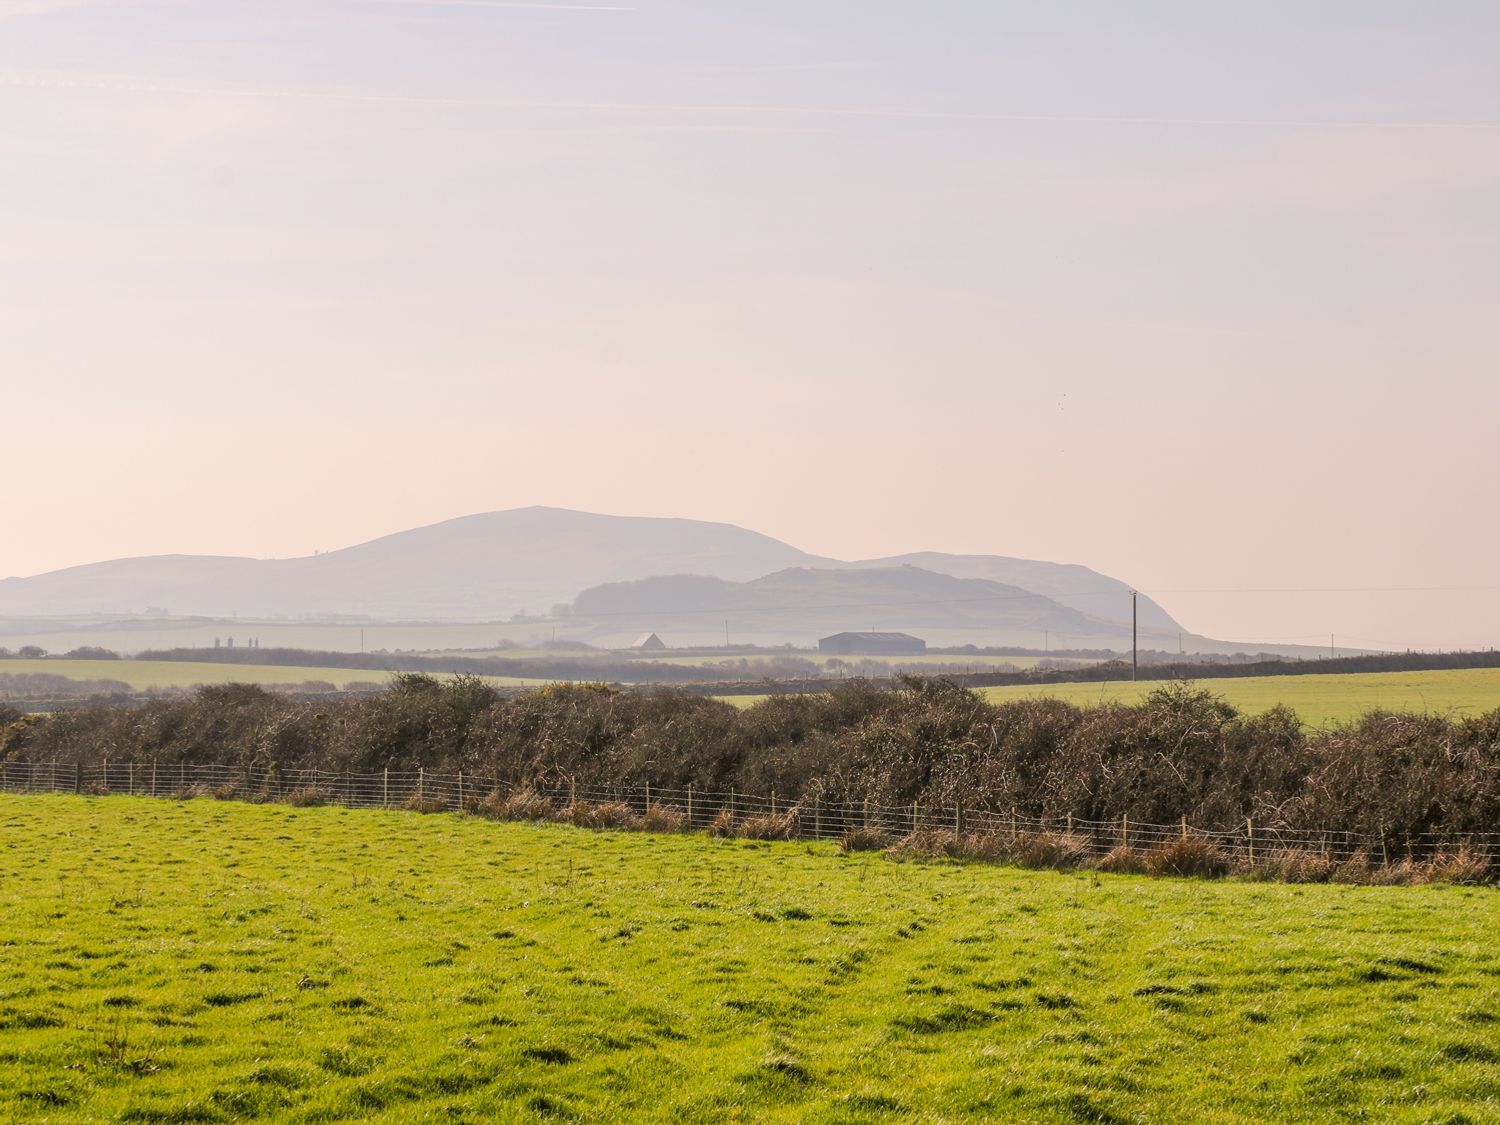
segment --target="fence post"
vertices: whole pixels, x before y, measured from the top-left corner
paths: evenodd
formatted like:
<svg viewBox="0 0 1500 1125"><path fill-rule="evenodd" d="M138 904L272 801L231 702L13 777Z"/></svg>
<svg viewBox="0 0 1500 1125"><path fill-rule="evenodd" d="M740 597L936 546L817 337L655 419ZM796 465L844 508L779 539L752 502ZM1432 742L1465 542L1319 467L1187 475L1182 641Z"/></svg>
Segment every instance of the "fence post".
<svg viewBox="0 0 1500 1125"><path fill-rule="evenodd" d="M382 786L382 808L389 808L389 767L383 769Z"/></svg>
<svg viewBox="0 0 1500 1125"><path fill-rule="evenodd" d="M690 782L687 788L687 826L690 831L693 826L693 784Z"/></svg>
<svg viewBox="0 0 1500 1125"><path fill-rule="evenodd" d="M1073 815L1070 810L1067 814L1066 825L1067 823L1067 832L1070 837L1073 831Z"/></svg>
<svg viewBox="0 0 1500 1125"><path fill-rule="evenodd" d="M732 785L730 792L730 807L731 825L737 814L735 790Z"/></svg>
<svg viewBox="0 0 1500 1125"><path fill-rule="evenodd" d="M127 796L134 796L133 784L134 774L134 763L133 760L128 763L127 784Z"/></svg>
<svg viewBox="0 0 1500 1125"><path fill-rule="evenodd" d="M1255 861L1254 850L1253 822L1251 818L1247 817L1246 821L1247 831L1247 838L1248 858L1249 864L1253 867Z"/></svg>
<svg viewBox="0 0 1500 1125"><path fill-rule="evenodd" d="M1011 806L1011 839L1013 843L1018 836L1017 821L1017 812L1015 806Z"/></svg>
<svg viewBox="0 0 1500 1125"><path fill-rule="evenodd" d="M645 806L643 815L649 816L651 807L651 796L649 779L644 784L644 802Z"/></svg>
<svg viewBox="0 0 1500 1125"><path fill-rule="evenodd" d="M820 795L814 799L814 839L821 839L821 797Z"/></svg>
<svg viewBox="0 0 1500 1125"><path fill-rule="evenodd" d="M1122 846L1125 850L1129 851L1128 818L1128 813L1122 813Z"/></svg>
<svg viewBox="0 0 1500 1125"><path fill-rule="evenodd" d="M81 793L81 763L75 760L74 773L74 793L77 794Z"/></svg>
<svg viewBox="0 0 1500 1125"><path fill-rule="evenodd" d="M1188 831L1186 818L1184 814L1181 819L1181 836L1182 840L1186 841L1188 837Z"/></svg>
<svg viewBox="0 0 1500 1125"><path fill-rule="evenodd" d="M961 836L963 831L962 810L961 800L956 800L954 823L954 831L956 837Z"/></svg>
<svg viewBox="0 0 1500 1125"><path fill-rule="evenodd" d="M463 811L464 805L464 790L463 773L460 769L457 776L458 782L458 807L459 811Z"/></svg>
<svg viewBox="0 0 1500 1125"><path fill-rule="evenodd" d="M870 802L867 796L863 802L862 826L868 830L869 824L869 812Z"/></svg>
<svg viewBox="0 0 1500 1125"><path fill-rule="evenodd" d="M105 758L102 764L102 772L103 774L102 787L105 793L109 793L109 760Z"/></svg>
<svg viewBox="0 0 1500 1125"><path fill-rule="evenodd" d="M569 804L576 810L577 801L576 794L576 777L570 775L569 780Z"/></svg>
<svg viewBox="0 0 1500 1125"><path fill-rule="evenodd" d="M425 766L419 766L419 776L417 797L419 802L425 799Z"/></svg>
<svg viewBox="0 0 1500 1125"><path fill-rule="evenodd" d="M157 786L156 784L157 770L156 762L153 758L151 770L150 795L154 797L157 795Z"/></svg>

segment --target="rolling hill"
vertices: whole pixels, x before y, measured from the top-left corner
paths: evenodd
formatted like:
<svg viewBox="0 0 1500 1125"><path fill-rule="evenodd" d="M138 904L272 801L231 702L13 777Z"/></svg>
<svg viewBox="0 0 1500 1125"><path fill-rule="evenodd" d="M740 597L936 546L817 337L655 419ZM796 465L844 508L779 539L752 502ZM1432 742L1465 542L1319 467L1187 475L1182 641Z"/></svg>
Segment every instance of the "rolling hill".
<svg viewBox="0 0 1500 1125"><path fill-rule="evenodd" d="M469 516L394 534L327 554L282 560L172 555L108 561L0 582L0 616L138 614L155 605L175 616L310 617L361 616L379 620L501 621L520 611L545 613L595 587L655 577L690 575L751 586L734 596L778 604L826 595L845 602L941 600L957 589L974 598L998 598L1000 588L1045 596L1033 615L1038 622L1058 613L1062 633L1088 627L1099 634L1102 621L1128 625L1128 586L1083 567L991 556L921 554L852 564L816 556L767 536L727 524L678 519L609 516L539 507ZM1142 622L1165 635L1181 628L1164 610L1142 599ZM865 586L849 575L863 569L882 575ZM942 578L997 587L949 587L935 583ZM974 621L999 622L999 616L970 609ZM867 611L856 615L859 628L877 623ZM922 576L891 577L907 563ZM1012 606L1005 620L1031 612ZM836 572L844 577L816 578L819 572Z"/></svg>
<svg viewBox="0 0 1500 1125"><path fill-rule="evenodd" d="M787 569L744 583L688 575L651 578L596 587L583 592L573 604L574 625L603 634L656 631L667 637L710 635L731 619L737 633L789 637L809 642L819 635L845 630L909 630L972 633L992 638L995 644L1041 644L1044 633L1075 646L1129 645L1129 631L1118 623L1087 616L1044 595L990 580L958 578L908 565L882 568Z"/></svg>

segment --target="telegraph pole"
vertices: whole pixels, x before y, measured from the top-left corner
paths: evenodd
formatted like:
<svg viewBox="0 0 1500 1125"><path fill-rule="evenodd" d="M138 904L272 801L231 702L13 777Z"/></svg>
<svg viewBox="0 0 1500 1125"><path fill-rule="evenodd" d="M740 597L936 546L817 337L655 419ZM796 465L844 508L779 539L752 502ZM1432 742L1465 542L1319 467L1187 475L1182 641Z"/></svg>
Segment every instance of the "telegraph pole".
<svg viewBox="0 0 1500 1125"><path fill-rule="evenodd" d="M1138 672L1138 624L1137 601L1137 591L1131 590L1132 602L1132 681L1136 680Z"/></svg>

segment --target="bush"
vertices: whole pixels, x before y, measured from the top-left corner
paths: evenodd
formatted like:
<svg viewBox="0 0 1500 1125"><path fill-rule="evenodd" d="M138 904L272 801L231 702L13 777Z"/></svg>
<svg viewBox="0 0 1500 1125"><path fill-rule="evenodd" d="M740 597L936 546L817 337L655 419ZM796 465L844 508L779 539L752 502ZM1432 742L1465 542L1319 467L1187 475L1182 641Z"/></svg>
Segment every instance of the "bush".
<svg viewBox="0 0 1500 1125"><path fill-rule="evenodd" d="M640 820L629 806L622 802L572 802L562 810L562 818L578 827L596 829L639 829Z"/></svg>
<svg viewBox="0 0 1500 1125"><path fill-rule="evenodd" d="M1189 835L1170 840L1152 847L1141 859L1146 872L1157 875L1190 876L1206 878L1218 878L1228 874L1232 866L1228 857L1208 837Z"/></svg>
<svg viewBox="0 0 1500 1125"><path fill-rule="evenodd" d="M530 787L526 786L507 795L494 790L484 797L477 806L478 813L493 819L512 821L538 821L551 819L556 813L551 801Z"/></svg>
<svg viewBox="0 0 1500 1125"><path fill-rule="evenodd" d="M1010 858L1021 866L1042 869L1066 869L1078 866L1087 860L1090 854L1089 841L1083 837L1066 833L1039 832L1019 834L1005 846ZM994 843L997 848L1001 846L998 838Z"/></svg>
<svg viewBox="0 0 1500 1125"><path fill-rule="evenodd" d="M684 832L689 828L686 810L672 806L652 803L641 821L642 831L665 834Z"/></svg>
<svg viewBox="0 0 1500 1125"><path fill-rule="evenodd" d="M798 812L795 808L779 814L766 813L747 817L738 824L738 835L743 838L773 841L790 840L795 833L798 825Z"/></svg>
<svg viewBox="0 0 1500 1125"><path fill-rule="evenodd" d="M301 787L293 790L285 796L285 803L297 807L315 807L327 805L333 800L333 794L317 787Z"/></svg>
<svg viewBox="0 0 1500 1125"><path fill-rule="evenodd" d="M433 814L445 811L449 808L447 799L413 795L405 800L399 807L403 810L425 814Z"/></svg>
<svg viewBox="0 0 1500 1125"><path fill-rule="evenodd" d="M1121 845L1114 848L1095 863L1098 870L1118 874L1143 874L1146 870L1141 854L1126 846Z"/></svg>
<svg viewBox="0 0 1500 1125"><path fill-rule="evenodd" d="M890 847L893 841L889 833L879 828L858 826L847 829L840 837L838 843L839 851L846 853L881 851Z"/></svg>
<svg viewBox="0 0 1500 1125"><path fill-rule="evenodd" d="M709 835L718 838L729 838L737 835L737 821L731 808L725 807L720 809L711 822L708 829Z"/></svg>

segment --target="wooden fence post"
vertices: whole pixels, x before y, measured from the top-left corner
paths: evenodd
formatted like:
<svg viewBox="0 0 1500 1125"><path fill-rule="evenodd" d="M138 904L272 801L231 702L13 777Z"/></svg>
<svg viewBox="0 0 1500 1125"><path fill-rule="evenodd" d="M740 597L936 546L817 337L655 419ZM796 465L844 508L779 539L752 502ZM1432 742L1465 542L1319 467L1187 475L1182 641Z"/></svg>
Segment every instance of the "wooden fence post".
<svg viewBox="0 0 1500 1125"><path fill-rule="evenodd" d="M1186 841L1188 837L1188 831L1186 818L1184 814L1181 819L1181 837L1183 841Z"/></svg>
<svg viewBox="0 0 1500 1125"><path fill-rule="evenodd" d="M154 798L157 794L157 771L156 762L153 758L151 770L150 793Z"/></svg>
<svg viewBox="0 0 1500 1125"><path fill-rule="evenodd" d="M814 798L814 839L821 838L821 795Z"/></svg>
<svg viewBox="0 0 1500 1125"><path fill-rule="evenodd" d="M775 818L777 811L776 793L773 787L770 794L771 810L771 816Z"/></svg>
<svg viewBox="0 0 1500 1125"><path fill-rule="evenodd" d="M77 794L81 793L81 763L75 761L74 776L74 793Z"/></svg>
<svg viewBox="0 0 1500 1125"><path fill-rule="evenodd" d="M569 804L576 809L577 802L576 793L576 777L570 775L569 780Z"/></svg>
<svg viewBox="0 0 1500 1125"><path fill-rule="evenodd" d="M127 781L127 796L134 796L134 763L132 759L128 764Z"/></svg>
<svg viewBox="0 0 1500 1125"><path fill-rule="evenodd" d="M1253 867L1255 861L1254 848L1253 821L1248 816L1246 821L1247 831L1247 838L1248 858L1249 864Z"/></svg>
<svg viewBox="0 0 1500 1125"><path fill-rule="evenodd" d="M464 790L463 773L460 769L457 776L458 784L458 808L461 812L464 807Z"/></svg>
<svg viewBox="0 0 1500 1125"><path fill-rule="evenodd" d="M417 798L419 802L425 799L425 766L419 766L419 774Z"/></svg>
<svg viewBox="0 0 1500 1125"><path fill-rule="evenodd" d="M389 768L383 769L382 802L382 808L389 808Z"/></svg>
<svg viewBox="0 0 1500 1125"><path fill-rule="evenodd" d="M955 808L954 827L955 837L961 836L963 832L962 805L960 800L956 800Z"/></svg>
<svg viewBox="0 0 1500 1125"><path fill-rule="evenodd" d="M644 784L644 815L649 816L651 807L651 793L649 779Z"/></svg>
<svg viewBox="0 0 1500 1125"><path fill-rule="evenodd" d="M690 831L693 826L693 784L690 782L687 788L687 826Z"/></svg>
<svg viewBox="0 0 1500 1125"><path fill-rule="evenodd" d="M1128 818L1128 812L1122 815L1122 846L1125 850L1129 851Z"/></svg>

